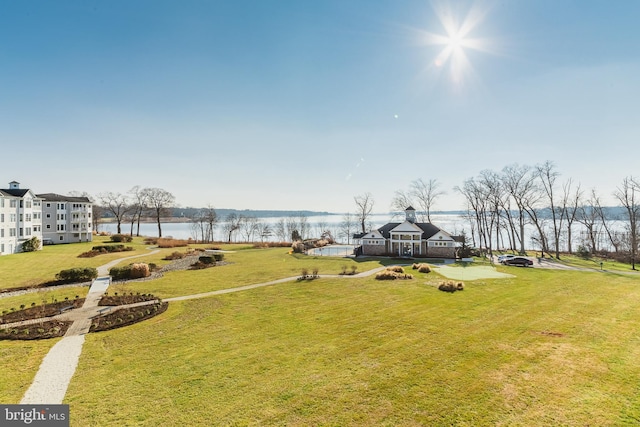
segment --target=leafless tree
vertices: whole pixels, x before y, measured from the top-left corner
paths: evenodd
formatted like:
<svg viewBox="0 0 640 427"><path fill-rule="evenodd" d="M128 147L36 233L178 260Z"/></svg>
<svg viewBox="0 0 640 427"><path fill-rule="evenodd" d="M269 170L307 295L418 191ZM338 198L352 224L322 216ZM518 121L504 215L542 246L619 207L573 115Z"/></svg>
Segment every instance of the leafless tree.
<svg viewBox="0 0 640 427"><path fill-rule="evenodd" d="M394 193L390 208L393 213L393 217L400 215L404 216L404 212L406 208L413 205L410 192L399 190Z"/></svg>
<svg viewBox="0 0 640 427"><path fill-rule="evenodd" d="M582 224L586 230L587 239L589 242L590 251L593 255L598 249L598 245L599 241L598 237L601 228L599 208L600 204L599 196L596 194L595 190L592 190L588 199L581 202L576 215L576 221Z"/></svg>
<svg viewBox="0 0 640 427"><path fill-rule="evenodd" d="M563 192L561 208L561 214L564 218L566 222L567 240L567 251L570 255L573 252L572 247L572 227L577 217L579 207L581 203L582 193L579 183L573 191L572 189L572 179L569 179L563 186Z"/></svg>
<svg viewBox="0 0 640 427"><path fill-rule="evenodd" d="M125 219L130 208L127 197L126 195L120 193L106 192L98 195L105 211L110 213L113 215L117 225L117 233L121 235L121 222Z"/></svg>
<svg viewBox="0 0 640 427"><path fill-rule="evenodd" d="M214 242L214 233L218 218L217 213L211 205L206 208L203 208L196 211L191 218L191 227L195 240L207 243Z"/></svg>
<svg viewBox="0 0 640 427"><path fill-rule="evenodd" d="M258 218L251 216L240 216L241 220L239 225L240 227L240 232L244 238L244 242L252 242L258 227Z"/></svg>
<svg viewBox="0 0 640 427"><path fill-rule="evenodd" d="M526 212L526 208L530 203L532 198L535 198L535 188L534 177L529 166L515 164L503 168L502 173L502 181L506 190L515 204L516 210L515 214L508 217L513 242L519 242L519 254L525 254L525 239L524 237L526 220L527 216Z"/></svg>
<svg viewBox="0 0 640 427"><path fill-rule="evenodd" d="M147 206L145 195L142 190L139 186L134 186L129 192L129 198L128 198L130 202L128 215L131 221L131 229L130 234L133 235L133 230L134 224L137 224L136 231L136 236L140 236L140 226L141 218Z"/></svg>
<svg viewBox="0 0 640 427"><path fill-rule="evenodd" d="M546 198L545 202L547 203L551 214L555 255L556 259L560 259L560 233L562 225L563 216L559 212L555 192L555 183L559 175L553 162L547 161L540 165L536 166L536 173Z"/></svg>
<svg viewBox="0 0 640 427"><path fill-rule="evenodd" d="M624 178L621 186L617 188L614 194L624 209L627 222L626 226L627 230L627 235L625 241L629 249L631 259L632 269L635 270L636 258L638 250L638 236L640 231L638 227L640 219L640 183L632 176Z"/></svg>
<svg viewBox="0 0 640 427"><path fill-rule="evenodd" d="M355 196L354 199L357 208L356 215L358 223L360 224L362 233L365 233L371 215L373 210L374 202L373 196L368 192L361 195Z"/></svg>
<svg viewBox="0 0 640 427"><path fill-rule="evenodd" d="M431 179L426 182L422 179L419 179L412 182L410 194L416 200L418 204L417 208L421 216L421 222L427 222L431 223L431 216L430 218L431 211L438 197L446 193L440 189L440 185L437 181L437 179Z"/></svg>
<svg viewBox="0 0 640 427"><path fill-rule="evenodd" d="M152 214L155 217L158 228L158 237L162 237L161 219L168 216L170 213L170 209L175 205L175 198L173 194L161 188L145 188L140 191Z"/></svg>
<svg viewBox="0 0 640 427"><path fill-rule="evenodd" d="M356 227L354 216L350 213L346 213L343 217L340 226L340 231L339 235L343 238L346 238L347 244L349 244L352 242L350 240L354 231Z"/></svg>
<svg viewBox="0 0 640 427"><path fill-rule="evenodd" d="M233 233L237 231L240 227L240 223L242 220L241 216L233 212L227 215L224 222L223 228L228 238L227 240L230 244L232 241Z"/></svg>
<svg viewBox="0 0 640 427"><path fill-rule="evenodd" d="M262 243L263 242L269 239L273 234L273 230L271 225L269 223L262 221L263 222L258 222L256 226L256 231Z"/></svg>
<svg viewBox="0 0 640 427"><path fill-rule="evenodd" d="M273 232L278 240L281 242L285 242L288 241L285 220L284 218L279 218L274 225L273 230Z"/></svg>

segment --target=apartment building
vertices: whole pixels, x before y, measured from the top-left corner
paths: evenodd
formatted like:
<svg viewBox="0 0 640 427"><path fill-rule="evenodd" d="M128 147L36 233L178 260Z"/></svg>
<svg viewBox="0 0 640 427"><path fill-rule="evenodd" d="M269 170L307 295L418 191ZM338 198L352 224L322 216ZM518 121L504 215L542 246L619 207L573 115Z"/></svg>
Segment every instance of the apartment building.
<svg viewBox="0 0 640 427"><path fill-rule="evenodd" d="M23 243L31 238L36 237L42 240L42 202L32 190L28 189L21 189L18 182L12 181L7 189L0 189L0 255L16 253L21 251Z"/></svg>
<svg viewBox="0 0 640 427"><path fill-rule="evenodd" d="M42 200L42 235L44 244L76 243L92 241L92 202L86 197L78 197L66 196L53 193L37 194L37 197Z"/></svg>

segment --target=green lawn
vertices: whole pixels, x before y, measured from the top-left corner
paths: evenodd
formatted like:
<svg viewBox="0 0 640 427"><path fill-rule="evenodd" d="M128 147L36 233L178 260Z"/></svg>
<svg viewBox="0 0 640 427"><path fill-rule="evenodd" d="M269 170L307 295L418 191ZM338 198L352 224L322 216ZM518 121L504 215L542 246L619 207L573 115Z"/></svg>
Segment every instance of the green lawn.
<svg viewBox="0 0 640 427"><path fill-rule="evenodd" d="M469 281L464 291L448 294L435 289L442 276L412 272L414 281L377 281L372 278L328 279L288 283L197 300L171 303L166 313L147 321L117 330L87 335L80 363L64 402L71 404L71 426L182 425L469 425L636 425L640 420L639 365L640 296L639 277L609 273L497 267L497 271L507 272L517 277ZM206 270L167 273L162 279L125 285L133 290L167 297L208 291L299 275L301 268L318 268L320 274L335 274L354 263L360 272L379 266L380 262L306 257L287 254L286 248L259 250L238 248L237 252L225 256L230 264ZM0 401L15 404L26 390L51 342L0 342L4 377L0 384Z"/></svg>
<svg viewBox="0 0 640 427"><path fill-rule="evenodd" d="M517 269L518 278L469 282L465 291L447 295L430 286L441 280L437 275L419 275L411 282L379 282L371 278L350 280L332 279L289 283L216 297L171 304L166 314L132 327L88 336L80 365L65 400L71 405L72 425L447 425L615 425L637 423L640 412L638 389L640 343L638 339L640 291L637 279L609 274Z"/></svg>

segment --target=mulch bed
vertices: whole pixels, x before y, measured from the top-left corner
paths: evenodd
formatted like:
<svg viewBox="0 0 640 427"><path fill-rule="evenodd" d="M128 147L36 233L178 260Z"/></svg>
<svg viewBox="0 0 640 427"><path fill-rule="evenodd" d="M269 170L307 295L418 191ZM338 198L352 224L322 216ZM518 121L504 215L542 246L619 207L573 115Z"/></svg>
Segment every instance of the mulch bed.
<svg viewBox="0 0 640 427"><path fill-rule="evenodd" d="M161 302L156 304L137 307L127 308L120 309L114 312L93 319L90 329L90 332L96 332L114 329L140 322L158 315L166 311L168 304L167 302Z"/></svg>
<svg viewBox="0 0 640 427"><path fill-rule="evenodd" d="M4 329L0 329L0 340L25 340L46 339L60 337L64 335L69 327L74 322L49 320L39 323L12 328Z"/></svg>
<svg viewBox="0 0 640 427"><path fill-rule="evenodd" d="M41 305L11 312L5 314L0 317L0 324L12 323L27 320L48 317L54 316L60 313L60 309L73 305L74 308L80 308L84 304L85 298L79 298L73 300L63 301Z"/></svg>
<svg viewBox="0 0 640 427"><path fill-rule="evenodd" d="M132 304L141 302L157 300L158 298L151 294L132 294L127 295L104 295L101 299L98 304L100 306L114 306Z"/></svg>

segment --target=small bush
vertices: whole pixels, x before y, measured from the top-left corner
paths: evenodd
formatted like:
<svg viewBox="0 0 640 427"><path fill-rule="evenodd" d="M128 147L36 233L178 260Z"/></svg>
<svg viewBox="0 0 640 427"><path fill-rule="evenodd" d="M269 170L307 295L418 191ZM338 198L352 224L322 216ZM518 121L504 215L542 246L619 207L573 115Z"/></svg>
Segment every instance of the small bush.
<svg viewBox="0 0 640 427"><path fill-rule="evenodd" d="M384 270L376 274L375 279L378 280L395 280L399 279L404 280L409 280L414 278L411 274L405 274L403 269L401 267L395 266L393 267L388 267Z"/></svg>
<svg viewBox="0 0 640 427"><path fill-rule="evenodd" d="M117 267L112 267L109 271L109 275L115 280L122 280L129 279L131 276L131 265L127 266Z"/></svg>
<svg viewBox="0 0 640 427"><path fill-rule="evenodd" d="M215 260L214 257L210 256L200 256L197 261L203 264L207 264L209 265L211 264L215 264Z"/></svg>
<svg viewBox="0 0 640 427"><path fill-rule="evenodd" d="M296 242L291 245L291 247L293 252L296 253L304 253L305 249L305 246L303 242Z"/></svg>
<svg viewBox="0 0 640 427"><path fill-rule="evenodd" d="M420 264L418 271L421 273L430 273L431 271L431 269L429 265L427 264Z"/></svg>
<svg viewBox="0 0 640 427"><path fill-rule="evenodd" d="M128 243L132 241L133 239L133 237L128 235L119 234L115 234L110 237L110 240L113 242L121 242Z"/></svg>
<svg viewBox="0 0 640 427"><path fill-rule="evenodd" d="M98 273L96 268L90 267L83 268L75 268L63 270L56 274L56 279L63 282L72 283L90 281L98 277Z"/></svg>
<svg viewBox="0 0 640 427"><path fill-rule="evenodd" d="M444 282L441 282L439 286L438 287L439 290L452 293L457 291L461 291L464 290L464 283L460 282L448 281Z"/></svg>
<svg viewBox="0 0 640 427"><path fill-rule="evenodd" d="M159 248L165 248L184 247L188 246L189 242L188 240L173 239L167 238L159 238L156 243Z"/></svg>
<svg viewBox="0 0 640 427"><path fill-rule="evenodd" d="M220 253L216 253L212 255L215 261L220 262L218 261L223 261L224 257L224 254Z"/></svg>
<svg viewBox="0 0 640 427"><path fill-rule="evenodd" d="M186 255L187 254L183 253L175 251L175 252L172 253L168 255L163 258L165 260L175 260L184 258Z"/></svg>
<svg viewBox="0 0 640 427"><path fill-rule="evenodd" d="M38 250L40 247L40 240L36 237L32 237L32 238L22 243L22 251L25 252L32 252Z"/></svg>
<svg viewBox="0 0 640 427"><path fill-rule="evenodd" d="M150 270L148 264L144 263L135 263L131 265L130 274L130 276L132 279L148 277L150 274Z"/></svg>

